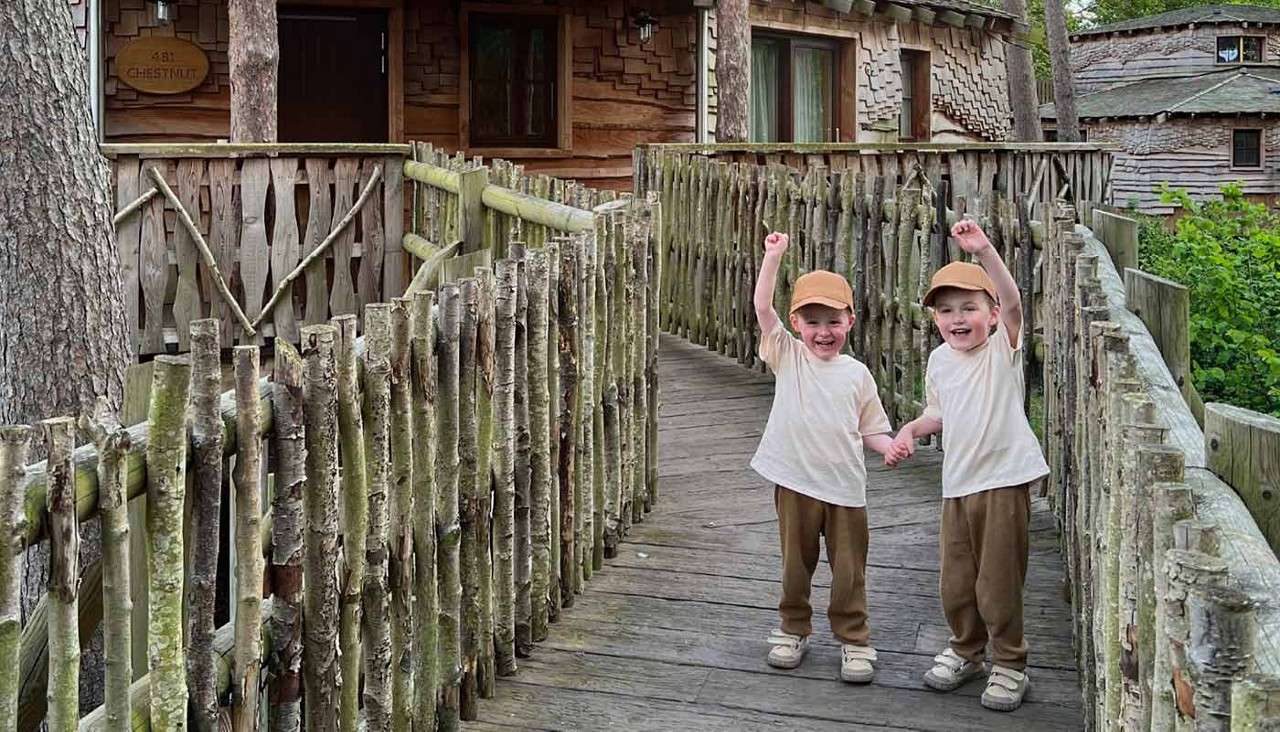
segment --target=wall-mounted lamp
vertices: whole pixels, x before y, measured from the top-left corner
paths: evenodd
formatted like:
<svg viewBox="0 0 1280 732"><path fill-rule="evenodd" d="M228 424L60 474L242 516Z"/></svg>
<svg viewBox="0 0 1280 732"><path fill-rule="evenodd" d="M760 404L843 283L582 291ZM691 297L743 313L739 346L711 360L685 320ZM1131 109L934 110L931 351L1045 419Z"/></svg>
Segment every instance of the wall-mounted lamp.
<svg viewBox="0 0 1280 732"><path fill-rule="evenodd" d="M632 16L632 25L637 28L641 43L648 42L652 37L658 26L658 20L644 10L639 10Z"/></svg>
<svg viewBox="0 0 1280 732"><path fill-rule="evenodd" d="M153 5L153 17L156 22L161 25L166 25L175 21L177 14L177 5L176 0L154 0L148 4Z"/></svg>

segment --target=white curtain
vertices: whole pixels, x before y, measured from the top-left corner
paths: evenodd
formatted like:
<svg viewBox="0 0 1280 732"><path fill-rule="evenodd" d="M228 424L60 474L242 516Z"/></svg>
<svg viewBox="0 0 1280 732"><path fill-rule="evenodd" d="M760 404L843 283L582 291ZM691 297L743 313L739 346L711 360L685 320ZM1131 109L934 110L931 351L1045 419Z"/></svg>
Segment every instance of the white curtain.
<svg viewBox="0 0 1280 732"><path fill-rule="evenodd" d="M797 48L793 55L793 106L794 114L793 137L795 142L828 142L831 135L831 124L832 54L829 50L817 48Z"/></svg>
<svg viewBox="0 0 1280 732"><path fill-rule="evenodd" d="M752 65L750 87L750 139L754 142L776 142L779 136L778 121L779 46L774 42L762 39L755 39L752 44Z"/></svg>

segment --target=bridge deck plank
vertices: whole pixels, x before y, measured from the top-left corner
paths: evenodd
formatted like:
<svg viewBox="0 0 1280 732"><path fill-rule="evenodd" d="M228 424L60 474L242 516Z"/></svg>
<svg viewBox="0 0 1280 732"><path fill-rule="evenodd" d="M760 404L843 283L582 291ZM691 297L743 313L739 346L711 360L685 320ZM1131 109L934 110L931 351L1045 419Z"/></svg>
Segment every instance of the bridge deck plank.
<svg viewBox="0 0 1280 732"><path fill-rule="evenodd" d="M1026 596L1033 689L1022 709L1010 714L989 713L977 704L982 682L972 682L951 695L925 689L920 677L948 634L936 593L939 454L922 448L913 464L893 472L872 464L868 496L871 532L868 583L873 642L880 654L875 683L862 688L838 682L839 647L823 619L831 575L823 563L814 578L815 635L810 653L799 670L781 671L766 666L764 637L777 624L778 550L771 488L747 467L770 407L769 379L698 347L664 336L662 344L663 405L660 424L662 499L656 511L635 527L618 554L596 577L513 678L499 680L497 699L482 701L479 721L463 725L468 730L526 729L711 730L796 729L1045 730L1082 728L1080 702L1071 648L1069 612L1058 587L1062 566L1048 509L1038 500L1033 503L1032 550Z"/></svg>

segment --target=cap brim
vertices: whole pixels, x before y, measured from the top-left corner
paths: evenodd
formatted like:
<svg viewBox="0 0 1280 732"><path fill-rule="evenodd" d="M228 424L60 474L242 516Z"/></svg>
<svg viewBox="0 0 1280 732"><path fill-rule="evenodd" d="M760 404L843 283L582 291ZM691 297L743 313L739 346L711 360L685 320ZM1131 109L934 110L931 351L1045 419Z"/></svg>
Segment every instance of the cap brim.
<svg viewBox="0 0 1280 732"><path fill-rule="evenodd" d="M807 305L813 304L817 304L839 310L843 310L847 309L852 310L852 306L848 303L836 299L819 296L812 296L800 300L793 303L790 309L790 313L794 313L797 310Z"/></svg>
<svg viewBox="0 0 1280 732"><path fill-rule="evenodd" d="M922 299L922 306L931 307L934 295L940 290L949 289L959 289L977 292L986 292L994 301L995 297L983 287L966 283L947 283L937 285L930 288Z"/></svg>

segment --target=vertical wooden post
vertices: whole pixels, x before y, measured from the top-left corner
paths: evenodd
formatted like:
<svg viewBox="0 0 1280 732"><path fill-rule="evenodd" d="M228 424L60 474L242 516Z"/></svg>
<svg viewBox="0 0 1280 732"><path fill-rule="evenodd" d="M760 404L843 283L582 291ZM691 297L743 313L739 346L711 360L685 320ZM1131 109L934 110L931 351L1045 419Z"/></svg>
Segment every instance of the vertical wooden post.
<svg viewBox="0 0 1280 732"><path fill-rule="evenodd" d="M219 407L221 388L221 356L218 320L210 318L192 321L190 325L190 341L192 364L192 443L194 472L191 523L192 542L204 550L193 553L190 582L187 591L187 637L189 648L186 661L193 720L198 731L217 730L218 706L212 644L215 630L214 611L217 576L223 472L223 425Z"/></svg>
<svg viewBox="0 0 1280 732"><path fill-rule="evenodd" d="M604 394L607 375L608 340L607 317L608 313L606 280L603 273L604 252L610 232L609 217L597 213L595 220L595 235L591 249L589 281L591 324L591 332L594 339L592 371L592 472L593 500L591 523L592 529L592 546L591 571L602 569L605 550L606 493L610 490L606 483L605 460Z"/></svg>
<svg viewBox="0 0 1280 732"><path fill-rule="evenodd" d="M81 655L78 622L79 549L80 539L75 503L75 475L72 457L75 435L75 422L69 416L45 420L41 423L46 443L48 472L47 507L49 517L50 565L47 590L49 595L48 628L48 714L46 721L49 731L60 732L77 730L79 716L79 676Z"/></svg>
<svg viewBox="0 0 1280 732"><path fill-rule="evenodd" d="M483 248L485 218L482 197L484 189L488 184L488 168L477 166L461 173L459 177L459 198L458 238L462 240L461 254L467 254L478 251Z"/></svg>
<svg viewBox="0 0 1280 732"><path fill-rule="evenodd" d="M1280 419L1226 404L1211 403L1205 407L1205 442L1208 467L1240 496L1273 551L1280 551Z"/></svg>
<svg viewBox="0 0 1280 732"><path fill-rule="evenodd" d="M529 320L528 265L523 259L525 249L513 241L511 247L517 259L517 284L515 322L514 377L515 384L513 404L514 420L514 535L513 579L515 590L515 643L517 657L528 657L532 647L531 626L532 609L530 589L532 566L531 521L531 436L530 427L528 350Z"/></svg>
<svg viewBox="0 0 1280 732"><path fill-rule="evenodd" d="M535 249L527 252L528 312L528 398L530 443L530 506L531 572L530 595L531 613L530 630L532 642L545 640L547 633L550 574L550 461L551 457L548 370L548 255L546 250Z"/></svg>
<svg viewBox="0 0 1280 732"><path fill-rule="evenodd" d="M552 515L559 526L559 584L563 607L571 607L574 601L574 579L578 572L576 553L577 509L580 493L576 472L578 427L580 423L578 386L579 370L577 279L579 252L574 239L561 242L557 294L559 304L557 321L560 398L560 410L556 421L558 427L551 439L559 441L558 459L559 512Z"/></svg>
<svg viewBox="0 0 1280 732"><path fill-rule="evenodd" d="M387 568L388 507L390 460L391 307L387 304L368 304L365 309L366 347L363 361L364 389L364 405L363 409L368 510L365 571L361 594L362 611L361 635L364 677L363 703L367 730L389 731L391 722L391 639L388 613Z"/></svg>
<svg viewBox="0 0 1280 732"><path fill-rule="evenodd" d="M595 431L597 380L595 351L597 326L595 302L595 287L596 241L594 233L583 238L578 291L581 313L580 319L582 371L579 394L581 420L576 482L578 487L577 514L576 518L578 566L575 576L575 592L582 592L584 583L591 578L595 551L596 480L595 459L599 436Z"/></svg>
<svg viewBox="0 0 1280 732"><path fill-rule="evenodd" d="M479 651L479 589L477 560L479 537L478 435L476 418L477 336L479 297L479 284L474 278L460 280L461 294L461 318L459 348L458 492L461 535L460 560L461 606L461 674L460 715L463 720L476 719L478 695L476 675Z"/></svg>
<svg viewBox="0 0 1280 732"><path fill-rule="evenodd" d="M562 411L561 406L560 373L561 369L558 344L559 320L559 287L561 268L563 264L561 238L551 238L544 244L548 260L547 342L549 446L549 463L548 510L550 527L548 560L548 617L550 621L558 621L561 604L559 575L560 571L560 542L561 524L560 501L560 439Z"/></svg>
<svg viewBox="0 0 1280 732"><path fill-rule="evenodd" d="M186 450L186 414L189 402L191 366L186 357L157 356L148 423L149 441L146 454L148 490L147 550L150 582L150 607L148 632L151 718L157 729L185 729L188 697L185 677L182 617L183 602L182 589L185 564L183 526Z"/></svg>
<svg viewBox="0 0 1280 732"><path fill-rule="evenodd" d="M493 575L495 628L494 633L496 673L501 676L513 675L516 670L515 643L516 628L514 566L515 556L515 439L516 351L518 283L519 263L511 258L496 262L495 335L496 368L494 400L494 516L493 539L494 569Z"/></svg>
<svg viewBox="0 0 1280 732"><path fill-rule="evenodd" d="M1186 485L1179 483L1152 485L1155 510L1153 532L1152 564L1153 568L1153 590L1156 602L1153 634L1156 646L1151 673L1154 696L1152 708L1152 730L1174 729L1177 710L1174 688L1171 654L1168 631L1168 616L1169 586L1165 569L1166 556L1173 547L1173 528L1176 523L1191 517L1193 511L1192 492Z"/></svg>
<svg viewBox="0 0 1280 732"><path fill-rule="evenodd" d="M652 506L657 503L659 487L658 470L658 413L660 404L658 361L660 331L659 324L659 293L663 274L661 269L662 253L666 245L666 233L662 223L665 211L654 197L650 196L650 204L654 221L648 253L645 299L646 309L645 325L646 355L644 368L647 391L647 406L645 448L644 452L646 460L645 477L648 498ZM740 357L749 359L744 346L740 346Z"/></svg>
<svg viewBox="0 0 1280 732"><path fill-rule="evenodd" d="M631 416L632 471L630 477L634 499L633 517L638 523L652 507L652 500L648 493L646 446L648 431L648 390L646 379L649 345L647 326L648 261L652 227L659 225L656 210L645 207L639 214L631 247L630 326L631 352L629 357L632 401Z"/></svg>
<svg viewBox="0 0 1280 732"><path fill-rule="evenodd" d="M1232 689L1231 708L1232 712L1231 723L1231 732L1243 732L1256 730L1275 729L1280 723L1280 679L1274 676L1250 675L1234 683Z"/></svg>
<svg viewBox="0 0 1280 732"><path fill-rule="evenodd" d="M234 349L235 395L237 410L237 443L235 489L236 583L235 646L232 668L233 729L238 730L256 730L259 725L259 686L261 659L261 599L263 580L261 529L261 483L262 466L260 401L258 391L259 351L257 346L238 346Z"/></svg>
<svg viewBox="0 0 1280 732"><path fill-rule="evenodd" d="M340 631L342 678L344 683L339 693L340 704L337 715L340 729L346 732L354 732L358 727L359 683L348 683L360 677L362 648L360 640L361 610L361 596L366 570L366 551L368 515L367 467L364 430L361 415L355 345L358 319L352 313L333 318L330 323L334 327L338 398L338 410L343 506L342 565L339 569L340 589L342 594Z"/></svg>
<svg viewBox="0 0 1280 732"><path fill-rule="evenodd" d="M1099 239L1103 243L1111 257L1117 271L1123 276L1127 269L1137 269L1138 263L1139 227L1137 220L1099 210L1093 210L1091 222L1092 227Z"/></svg>
<svg viewBox="0 0 1280 732"><path fill-rule="evenodd" d="M330 732L339 729L339 717L333 711L339 707L340 685L343 680L339 663L339 520L338 465L339 454L338 371L335 349L337 328L327 325L310 325L302 329L302 355L305 363L303 390L305 425L306 468L303 504L306 520L305 540L303 616L306 620L303 661L303 680L305 692L305 727L308 732Z"/></svg>
<svg viewBox="0 0 1280 732"><path fill-rule="evenodd" d="M440 667L439 658L436 522L436 429L436 387L434 292L420 292L414 296L412 394L413 446L413 558L415 566L414 617L417 631L414 650L414 723L429 731L435 729L436 709Z"/></svg>
<svg viewBox="0 0 1280 732"><path fill-rule="evenodd" d="M19 672L21 623L19 610L20 586L20 558L25 530L22 507L25 490L25 471L30 443L34 430L26 426L13 425L0 427L0 515L4 521L3 543L0 543L0 729L17 729L18 696L21 680Z"/></svg>
<svg viewBox="0 0 1280 732"><path fill-rule="evenodd" d="M1127 308L1141 319L1150 333L1193 415L1203 427L1205 418L1203 402L1192 381L1189 332L1189 290L1180 284L1134 269L1124 269L1123 274L1126 292L1125 299ZM1094 216L1103 215L1097 211Z"/></svg>
<svg viewBox="0 0 1280 732"><path fill-rule="evenodd" d="M447 284L440 289L440 313L436 347L438 390L436 436L436 511L439 602L440 699L437 712L437 728L443 732L457 731L459 724L461 678L462 670L460 656L461 633L460 628L461 593L459 570L459 549L461 534L459 523L459 350L461 310L461 294L456 284Z"/></svg>
<svg viewBox="0 0 1280 732"><path fill-rule="evenodd" d="M272 392L272 445L276 466L271 512L272 518L271 562L272 613L269 621L272 665L269 691L270 729L294 732L301 727L301 689L303 570L305 522L303 499L306 465L303 363L297 350L285 340L275 343L274 386Z"/></svg>
<svg viewBox="0 0 1280 732"><path fill-rule="evenodd" d="M479 695L483 698L492 698L495 692L494 627L494 612L492 524L494 482L494 445L495 341L496 335L495 312L495 285L493 271L488 266L475 268L478 287L476 326L476 368L475 391L477 445L476 462L476 499L477 518L474 557L476 568L478 624L476 629L477 647L476 681Z"/></svg>
<svg viewBox="0 0 1280 732"><path fill-rule="evenodd" d="M1246 593L1222 583L1210 585L1191 586L1185 604L1188 628L1187 658L1195 685L1196 726L1198 730L1230 730L1232 716L1231 699L1232 681L1251 672L1254 666L1253 651L1256 633L1254 613L1256 606Z"/></svg>
<svg viewBox="0 0 1280 732"><path fill-rule="evenodd" d="M412 695L413 676L412 651L414 628L412 612L413 575L412 542L413 490L414 482L411 374L412 300L397 297L392 300L390 315L391 319L390 470L389 484L390 496L389 561L388 582L391 595L391 660L393 717L392 728L398 731L411 729L414 707Z"/></svg>

